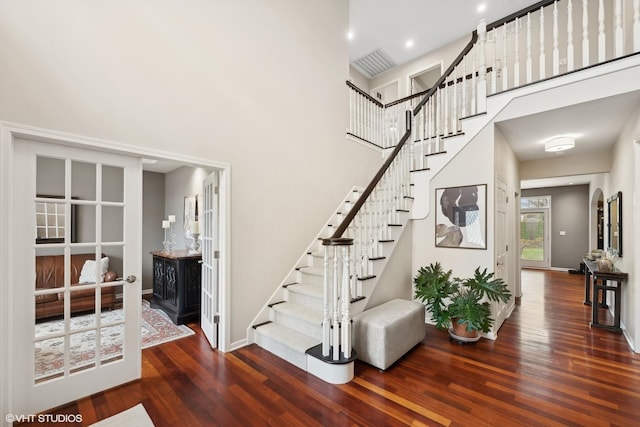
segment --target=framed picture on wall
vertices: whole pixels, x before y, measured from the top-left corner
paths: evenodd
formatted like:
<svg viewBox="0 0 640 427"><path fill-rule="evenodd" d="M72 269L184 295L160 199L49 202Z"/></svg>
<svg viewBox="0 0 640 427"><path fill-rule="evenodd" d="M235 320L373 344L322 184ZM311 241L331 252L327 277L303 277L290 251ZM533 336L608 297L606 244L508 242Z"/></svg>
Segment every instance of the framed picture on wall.
<svg viewBox="0 0 640 427"><path fill-rule="evenodd" d="M435 243L436 247L478 249L486 249L486 184L463 186L436 189L436 200Z"/></svg>

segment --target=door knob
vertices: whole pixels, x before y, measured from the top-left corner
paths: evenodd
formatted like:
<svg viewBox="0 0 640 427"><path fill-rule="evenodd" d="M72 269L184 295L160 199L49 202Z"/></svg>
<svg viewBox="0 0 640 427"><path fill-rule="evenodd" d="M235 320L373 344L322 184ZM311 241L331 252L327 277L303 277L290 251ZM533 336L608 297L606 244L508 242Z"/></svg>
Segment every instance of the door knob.
<svg viewBox="0 0 640 427"><path fill-rule="evenodd" d="M135 275L129 275L126 279L127 282L130 283L134 283L137 279Z"/></svg>

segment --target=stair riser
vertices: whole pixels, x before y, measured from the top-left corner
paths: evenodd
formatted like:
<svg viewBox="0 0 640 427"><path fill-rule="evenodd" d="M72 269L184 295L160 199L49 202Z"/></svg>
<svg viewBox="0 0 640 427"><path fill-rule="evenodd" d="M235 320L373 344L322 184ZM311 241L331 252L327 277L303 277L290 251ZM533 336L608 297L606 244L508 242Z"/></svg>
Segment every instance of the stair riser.
<svg viewBox="0 0 640 427"><path fill-rule="evenodd" d="M311 324L298 318L293 317L281 312L272 309L272 321L281 325L297 331L320 340L322 339L321 319L318 319L317 324Z"/></svg>
<svg viewBox="0 0 640 427"><path fill-rule="evenodd" d="M312 308L316 310L323 310L323 302L321 298L317 298L309 295L301 294L296 292L288 291L286 295L287 301Z"/></svg>
<svg viewBox="0 0 640 427"><path fill-rule="evenodd" d="M300 353L267 336L262 335L257 328L254 335L256 344L265 349L303 370L307 371L307 357L305 353Z"/></svg>
<svg viewBox="0 0 640 427"><path fill-rule="evenodd" d="M323 282L323 278L324 277L315 275L309 274L307 274L302 271L300 271L300 276L299 280L301 284L302 283L323 287L324 286Z"/></svg>

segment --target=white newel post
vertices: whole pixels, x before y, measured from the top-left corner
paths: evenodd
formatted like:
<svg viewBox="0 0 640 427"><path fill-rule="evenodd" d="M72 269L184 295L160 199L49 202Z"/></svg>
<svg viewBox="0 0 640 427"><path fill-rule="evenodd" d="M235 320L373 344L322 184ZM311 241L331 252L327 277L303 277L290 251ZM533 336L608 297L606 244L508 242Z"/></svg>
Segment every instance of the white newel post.
<svg viewBox="0 0 640 427"><path fill-rule="evenodd" d="M329 299L330 295L329 288L329 249L327 245L324 248L323 273L323 317L322 328L323 332L322 349L322 353L323 357L328 357L330 354L330 331L331 327L330 320L330 312Z"/></svg>
<svg viewBox="0 0 640 427"><path fill-rule="evenodd" d="M519 18L515 18L515 25L514 56L514 76L513 78L514 82L513 87L519 87L520 83L519 84L520 72L520 65L519 60L520 62L519 51Z"/></svg>
<svg viewBox="0 0 640 427"><path fill-rule="evenodd" d="M477 89L477 93L476 97L477 103L477 113L482 113L486 112L487 85L486 76L486 55L485 51L486 47L486 20L481 20L477 27L479 56L479 65Z"/></svg>
<svg viewBox="0 0 640 427"><path fill-rule="evenodd" d="M555 76L559 74L560 63L558 41L559 30L558 27L558 13L557 2L558 1L554 2L553 15L553 40L552 63L552 74Z"/></svg>
<svg viewBox="0 0 640 427"><path fill-rule="evenodd" d="M582 67L588 67L590 62L589 55L589 49L588 26L589 21L588 10L588 0L582 0L582 11L583 15L582 24Z"/></svg>
<svg viewBox="0 0 640 427"><path fill-rule="evenodd" d="M574 67L574 54L573 31L573 11L572 0L569 0L567 6L567 14L568 18L567 25L567 72L573 71Z"/></svg>
<svg viewBox="0 0 640 427"><path fill-rule="evenodd" d="M333 360L339 360L339 343L340 339L339 318L339 288L340 284L338 252L337 247L334 246L333 273L332 306L333 310L332 327L332 348L333 346L332 356Z"/></svg>
<svg viewBox="0 0 640 427"><path fill-rule="evenodd" d="M529 12L527 15L527 30L526 35L527 47L526 70L526 83L528 84L532 82L532 55L531 51L532 49L531 26L531 15Z"/></svg>
<svg viewBox="0 0 640 427"><path fill-rule="evenodd" d="M540 50L539 59L539 79L541 80L546 77L546 62L545 49L544 44L545 40L544 17L544 9L542 6L540 9L539 41Z"/></svg>
<svg viewBox="0 0 640 427"><path fill-rule="evenodd" d="M633 3L633 52L640 52L640 0L634 0Z"/></svg>
<svg viewBox="0 0 640 427"><path fill-rule="evenodd" d="M491 82L491 93L493 94L497 92L497 76L498 72L497 61L497 52L496 54L497 46L497 39L496 28L494 27L491 32L490 41L493 47L492 50L492 57L491 76L490 74Z"/></svg>
<svg viewBox="0 0 640 427"><path fill-rule="evenodd" d="M605 18L604 5L603 0L599 0L598 19L598 63L604 62L606 59L606 46L605 23Z"/></svg>
<svg viewBox="0 0 640 427"><path fill-rule="evenodd" d="M502 90L504 91L508 89L508 64L507 41L507 22L503 26L503 42L502 69L502 73L501 77L502 81ZM516 24L517 26L517 21Z"/></svg>
<svg viewBox="0 0 640 427"><path fill-rule="evenodd" d="M350 267L350 259L349 254L350 246L342 246L343 269L342 286L342 294L341 299L342 301L341 329L341 345L343 354L345 358L351 358L351 329L350 306L351 302L350 289L350 278L351 274Z"/></svg>
<svg viewBox="0 0 640 427"><path fill-rule="evenodd" d="M616 58L620 57L624 55L624 36L622 24L622 0L615 0L614 19L614 55Z"/></svg>

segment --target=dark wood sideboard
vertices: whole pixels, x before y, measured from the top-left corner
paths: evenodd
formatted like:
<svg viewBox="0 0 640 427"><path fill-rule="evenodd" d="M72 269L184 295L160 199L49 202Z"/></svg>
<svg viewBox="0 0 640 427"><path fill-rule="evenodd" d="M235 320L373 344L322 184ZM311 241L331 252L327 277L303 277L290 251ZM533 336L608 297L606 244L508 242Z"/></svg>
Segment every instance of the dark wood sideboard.
<svg viewBox="0 0 640 427"><path fill-rule="evenodd" d="M628 280L628 274L615 268L611 271L600 271L596 262L585 258L583 260L585 267L585 305L591 305L592 309L592 319L589 326L602 328L617 332L622 332L620 319L621 315L622 284ZM612 290L614 299L613 316L613 324L607 324L600 320L599 311L600 308L610 309L607 302L607 292Z"/></svg>
<svg viewBox="0 0 640 427"><path fill-rule="evenodd" d="M153 258L153 296L150 307L162 309L171 319L176 324L182 324L192 321L196 321L200 319L201 297L201 254L190 254L185 250L168 252L152 252Z"/></svg>

